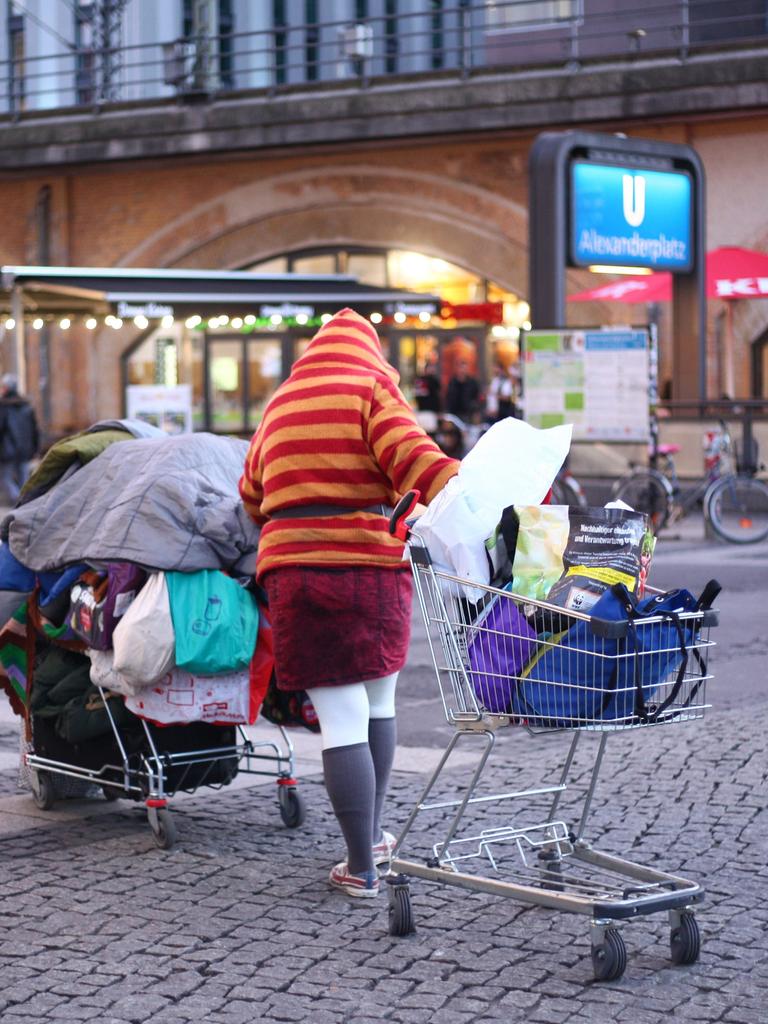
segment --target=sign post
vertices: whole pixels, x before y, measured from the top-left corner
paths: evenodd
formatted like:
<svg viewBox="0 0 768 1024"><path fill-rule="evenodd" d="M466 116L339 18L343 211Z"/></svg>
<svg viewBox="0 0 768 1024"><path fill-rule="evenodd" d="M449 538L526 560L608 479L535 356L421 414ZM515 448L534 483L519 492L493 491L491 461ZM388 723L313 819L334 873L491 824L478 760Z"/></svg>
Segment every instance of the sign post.
<svg viewBox="0 0 768 1024"><path fill-rule="evenodd" d="M532 147L529 164L530 186L530 289L531 319L534 325L566 326L565 266L642 271L669 270L673 276L673 326L674 398L706 399L706 347L704 173L700 159L691 147L623 136L573 131L540 134Z"/></svg>

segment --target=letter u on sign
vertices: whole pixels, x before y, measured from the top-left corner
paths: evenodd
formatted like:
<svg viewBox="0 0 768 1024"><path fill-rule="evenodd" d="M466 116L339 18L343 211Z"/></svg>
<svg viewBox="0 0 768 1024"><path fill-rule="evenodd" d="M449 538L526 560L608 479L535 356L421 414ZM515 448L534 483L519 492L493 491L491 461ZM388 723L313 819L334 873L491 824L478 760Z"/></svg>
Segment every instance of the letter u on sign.
<svg viewBox="0 0 768 1024"><path fill-rule="evenodd" d="M623 175L622 179L623 193L623 213L628 224L632 227L639 227L643 222L645 215L645 189L646 183L645 178L641 176Z"/></svg>

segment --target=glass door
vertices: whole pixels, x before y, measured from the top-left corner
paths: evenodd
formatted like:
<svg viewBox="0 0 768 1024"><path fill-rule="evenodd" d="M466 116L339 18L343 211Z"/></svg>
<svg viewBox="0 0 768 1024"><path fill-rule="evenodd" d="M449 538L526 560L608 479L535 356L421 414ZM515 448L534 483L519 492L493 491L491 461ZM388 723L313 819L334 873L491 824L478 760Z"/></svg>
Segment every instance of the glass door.
<svg viewBox="0 0 768 1024"><path fill-rule="evenodd" d="M207 404L206 427L214 433L243 434L247 429L246 419L245 352L244 342L240 337L208 337L207 342Z"/></svg>
<svg viewBox="0 0 768 1024"><path fill-rule="evenodd" d="M265 406L287 372L283 370L285 344L283 333L273 333L266 335L207 335L205 345L205 403L204 428L215 433L224 433L250 437L260 422Z"/></svg>
<svg viewBox="0 0 768 1024"><path fill-rule="evenodd" d="M246 338L247 364L247 396L246 425L249 431L253 432L259 424L267 403L283 378L282 363L282 336L269 335L263 336L251 335Z"/></svg>

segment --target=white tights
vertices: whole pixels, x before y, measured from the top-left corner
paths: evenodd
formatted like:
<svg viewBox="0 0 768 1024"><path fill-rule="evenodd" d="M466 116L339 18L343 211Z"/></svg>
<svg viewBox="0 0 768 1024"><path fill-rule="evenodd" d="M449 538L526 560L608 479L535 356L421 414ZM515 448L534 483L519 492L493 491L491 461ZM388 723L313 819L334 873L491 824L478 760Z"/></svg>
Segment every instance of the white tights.
<svg viewBox="0 0 768 1024"><path fill-rule="evenodd" d="M395 692L398 672L388 676L363 682L337 686L311 688L306 691L316 710L321 729L323 750L368 742L368 724L370 719L384 719L395 717Z"/></svg>

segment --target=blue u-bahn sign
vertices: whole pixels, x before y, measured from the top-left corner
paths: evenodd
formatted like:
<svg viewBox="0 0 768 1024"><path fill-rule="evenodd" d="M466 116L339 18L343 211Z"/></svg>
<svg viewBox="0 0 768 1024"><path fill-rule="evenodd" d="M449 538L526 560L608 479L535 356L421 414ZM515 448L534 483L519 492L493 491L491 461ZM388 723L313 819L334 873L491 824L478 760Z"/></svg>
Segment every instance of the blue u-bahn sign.
<svg viewBox="0 0 768 1024"><path fill-rule="evenodd" d="M693 264L692 225L692 180L685 171L644 169L575 160L570 165L570 259L574 265L628 266L682 272L691 271Z"/></svg>

